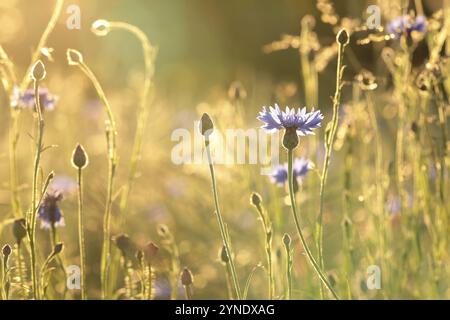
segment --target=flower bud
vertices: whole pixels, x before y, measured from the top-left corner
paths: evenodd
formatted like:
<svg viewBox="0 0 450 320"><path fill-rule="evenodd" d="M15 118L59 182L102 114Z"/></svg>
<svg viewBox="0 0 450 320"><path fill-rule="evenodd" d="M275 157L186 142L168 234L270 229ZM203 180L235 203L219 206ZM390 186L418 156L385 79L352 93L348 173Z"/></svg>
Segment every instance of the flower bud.
<svg viewBox="0 0 450 320"><path fill-rule="evenodd" d="M22 239L26 237L26 223L25 219L21 218L23 219L18 219L14 220L13 225L12 231L14 238L15 238L17 243L19 243L23 240Z"/></svg>
<svg viewBox="0 0 450 320"><path fill-rule="evenodd" d="M46 70L44 65L41 60L38 60L34 65L32 68L31 76L33 80L38 81L40 81L44 79L46 75Z"/></svg>
<svg viewBox="0 0 450 320"><path fill-rule="evenodd" d="M221 262L225 264L227 264L229 262L229 258L227 253L226 251L226 247L224 246L222 246L221 250L220 248L219 257Z"/></svg>
<svg viewBox="0 0 450 320"><path fill-rule="evenodd" d="M207 113L204 113L201 118L200 123L200 128L199 128L202 135L206 137L210 135L213 131L214 130L214 126L212 121L210 117Z"/></svg>
<svg viewBox="0 0 450 320"><path fill-rule="evenodd" d="M2 253L5 259L7 259L12 252L12 249L10 245L9 244L5 244L2 249Z"/></svg>
<svg viewBox="0 0 450 320"><path fill-rule="evenodd" d="M295 128L296 127L286 128L283 138L283 146L288 150L293 150L298 146L299 142L299 138Z"/></svg>
<svg viewBox="0 0 450 320"><path fill-rule="evenodd" d="M134 245L130 238L127 234L122 234L117 236L113 239L113 240L121 252L123 256L132 256L132 255L134 251Z"/></svg>
<svg viewBox="0 0 450 320"><path fill-rule="evenodd" d="M67 49L66 53L68 62L69 65L73 66L78 65L83 63L83 58L82 54L78 51L73 49Z"/></svg>
<svg viewBox="0 0 450 320"><path fill-rule="evenodd" d="M53 255L57 255L62 252L64 245L63 247L63 243L58 243L54 246Z"/></svg>
<svg viewBox="0 0 450 320"><path fill-rule="evenodd" d="M348 33L346 29L344 28L337 33L336 40L338 44L344 46L348 45L350 38Z"/></svg>
<svg viewBox="0 0 450 320"><path fill-rule="evenodd" d="M183 269L181 275L181 282L183 286L188 286L193 284L193 276L190 270L186 267L184 268Z"/></svg>
<svg viewBox="0 0 450 320"><path fill-rule="evenodd" d="M282 240L285 246L288 247L290 246L291 242L291 236L290 238L289 234L285 233L283 236Z"/></svg>
<svg viewBox="0 0 450 320"><path fill-rule="evenodd" d="M77 145L73 152L72 157L72 164L75 168L80 169L84 169L88 164L88 158L87 154L84 149L80 144L77 144Z"/></svg>
<svg viewBox="0 0 450 320"><path fill-rule="evenodd" d="M262 200L261 196L258 193L254 192L251 195L250 200L251 204L255 206L256 207L257 207L261 204Z"/></svg>

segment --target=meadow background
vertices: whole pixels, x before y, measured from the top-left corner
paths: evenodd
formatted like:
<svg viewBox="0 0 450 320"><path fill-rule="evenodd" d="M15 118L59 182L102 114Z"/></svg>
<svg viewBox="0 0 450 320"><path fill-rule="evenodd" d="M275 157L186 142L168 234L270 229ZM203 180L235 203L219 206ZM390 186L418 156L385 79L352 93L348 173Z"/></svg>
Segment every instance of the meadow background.
<svg viewBox="0 0 450 320"><path fill-rule="evenodd" d="M154 270L154 299L170 299L170 283L186 265L194 274L193 295L195 299L228 299L226 269L220 260L221 239L215 218L208 165L174 165L170 157L175 143L169 139L173 130L184 127L194 132L194 123L207 111L219 129L261 127L256 117L262 106L281 105L316 107L325 114L324 124L315 137L302 138L296 155L309 157L316 166L307 176L297 197L304 232L310 246L314 249L314 230L318 212L320 174L324 155L323 144L324 130L331 117L336 75L336 57L332 48L339 27L354 28L353 19L364 26L368 4L380 4L383 25L407 11L408 1L334 1L334 8L339 17L335 25L329 25L314 0L144 1L65 1L61 15L45 46L54 49L51 60L42 56L48 74L42 85L59 97L54 111L45 112L45 145L57 145L43 153L41 163L44 176L52 170L56 173L51 187L63 190L64 198L60 203L66 225L58 229L58 235L64 244L62 259L65 265L79 264L77 220L76 172L71 163L72 151L78 142L87 150L90 162L84 173L84 193L87 288L89 298L100 299L100 260L107 179L106 145L104 128L105 112L91 83L78 69L67 65L66 48L79 50L104 88L117 120L118 165L112 216L111 235L127 234L138 247L152 241L161 248ZM415 81L429 59L437 36L444 32L443 1L410 1L412 10L420 2L427 18L440 11L424 38L415 44L407 83L395 80L402 68L389 68L381 52L388 47L401 60L402 49L398 40L377 41L364 45L356 43L372 32L364 30L353 33L344 57L345 70L340 112L341 120L333 150L324 209L324 257L326 274L341 297L351 299L450 298L449 263L448 142L443 139L438 112L444 112L444 123L448 122L448 46L438 50L443 101L435 99L433 88L422 94ZM287 189L274 185L268 177L260 175L258 165L216 165L222 211L232 240L237 272L242 288L254 271L248 290L248 298L267 299L267 277L260 265L265 265L264 236L256 211L249 201L252 192L258 192L273 223L273 250L276 299L285 299L285 253L282 239L284 232L291 235L293 243L293 299L319 299L320 283L302 253L290 212ZM95 36L89 28L96 19L127 22L139 27L158 50L153 80L154 96L148 99L149 113L137 176L130 195L125 224L118 228L120 189L126 182L144 71L142 52L139 42L127 32L115 31L104 37ZM45 0L32 1L4 0L0 4L0 43L14 64L17 77L21 79L30 63L31 55L51 15L55 1ZM0 101L3 115L0 119L0 244L15 244L11 230L14 217L11 207L9 134L10 124L8 94L1 90ZM25 109L20 116L19 139L17 153L18 191L23 212L30 206L33 157L33 113ZM312 30L317 37L317 44L310 40L304 48L308 64L321 68L307 77L298 47L272 51L267 45L282 38L283 33L299 37L306 14L316 21ZM137 277L119 267L111 298L139 298ZM394 174L399 109L406 99L408 109L402 123L405 155L401 168L405 183L399 188ZM65 290L64 279L55 266L47 298L79 298L79 290ZM381 265L382 290L367 290L367 267ZM51 251L48 230L40 230L38 221L37 239L40 264ZM74 3L81 8L81 29L68 30L66 7ZM371 92L356 80L363 69L371 70L378 87ZM168 227L174 238L172 243L158 233L161 223ZM380 171L376 175L377 134L382 152ZM317 75L317 92L305 91L305 84ZM241 86L239 99L230 89L237 80ZM13 278L13 299L22 297ZM372 110L378 123L378 133L373 131ZM376 198L377 186L382 190L382 205ZM332 55L315 59L329 47ZM184 299L183 287L179 283L178 298ZM384 232L384 247L380 249L380 232ZM29 275L22 280L29 287ZM112 242L112 252L119 252ZM23 251L26 264L29 255Z"/></svg>

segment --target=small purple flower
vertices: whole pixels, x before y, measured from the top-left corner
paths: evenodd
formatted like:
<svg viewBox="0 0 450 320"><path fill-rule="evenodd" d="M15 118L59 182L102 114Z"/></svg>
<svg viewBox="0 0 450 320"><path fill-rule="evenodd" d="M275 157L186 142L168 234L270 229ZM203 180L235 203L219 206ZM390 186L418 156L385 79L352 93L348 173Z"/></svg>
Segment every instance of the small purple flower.
<svg viewBox="0 0 450 320"><path fill-rule="evenodd" d="M313 168L313 164L310 160L303 158L295 158L293 165L293 176L296 180L304 178L309 171ZM280 165L276 167L271 176L272 182L278 185L283 185L287 182L288 178L288 166L286 162L284 165Z"/></svg>
<svg viewBox="0 0 450 320"><path fill-rule="evenodd" d="M65 226L64 218L62 212L58 206L58 203L63 197L62 193L58 192L48 192L43 199L38 211L38 216L41 221L41 229L49 229L53 227Z"/></svg>
<svg viewBox="0 0 450 320"><path fill-rule="evenodd" d="M388 24L386 29L389 34L395 35L395 38L398 39L404 34L410 36L413 31L424 33L426 32L427 24L426 18L421 15L414 17L410 15L405 15L397 17Z"/></svg>
<svg viewBox="0 0 450 320"><path fill-rule="evenodd" d="M34 89L28 89L21 93L20 90L16 85L13 89L12 94L10 98L10 104L12 108L28 108L34 111L35 109L35 96ZM44 111L49 111L53 110L58 99L58 97L51 94L47 88L39 88L39 93L41 108Z"/></svg>
<svg viewBox="0 0 450 320"><path fill-rule="evenodd" d="M285 111L282 111L276 103L274 108L269 105L269 110L264 106L257 119L265 123L262 128L272 132L277 130L295 128L296 132L299 136L314 135L313 129L320 127L323 116L320 110L314 111L314 107L310 112L306 112L306 107L297 109L286 107Z"/></svg>

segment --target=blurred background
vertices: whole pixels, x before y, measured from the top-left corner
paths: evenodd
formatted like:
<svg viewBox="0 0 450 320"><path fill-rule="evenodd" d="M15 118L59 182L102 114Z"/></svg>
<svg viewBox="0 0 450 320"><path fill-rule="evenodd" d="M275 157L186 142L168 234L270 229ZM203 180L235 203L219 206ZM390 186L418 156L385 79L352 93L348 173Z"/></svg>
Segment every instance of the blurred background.
<svg viewBox="0 0 450 320"><path fill-rule="evenodd" d="M65 198L61 203L67 225L58 231L64 243L66 264L76 264L78 260L76 201L74 194L75 171L70 164L71 153L77 142L83 143L91 162L85 173L87 261L90 297L99 298L99 259L102 235L102 217L106 192L106 147L104 129L105 113L92 85L78 69L67 65L66 48L78 49L105 89L118 123L119 164L116 191L125 183L143 77L143 59L139 42L131 35L117 30L104 37L98 37L90 31L91 23L97 19L128 22L141 28L158 51L154 77L155 93L147 126L138 177L132 191L126 224L122 231L113 226L113 234L126 233L140 246L153 239L158 245L157 225L161 223L168 224L178 245L181 266L189 266L195 275L195 298L226 298L224 268L218 261L220 239L214 215L207 166L175 166L169 159L174 144L169 137L176 127L194 131L193 122L205 111L209 111L219 127L236 126L255 128L261 125L255 118L261 106L276 103L303 106L306 102L298 48L268 52L263 48L286 34L299 36L304 15L315 17L315 30L321 48L333 46L336 28L323 22L315 0L233 0L223 1L191 0L65 1L61 16L46 46L52 49L52 60L43 58L48 74L44 84L58 99L55 110L46 113L45 144L59 146L45 152L42 161L44 175L52 169L56 172L55 188L64 189ZM242 165L233 167L218 166L219 193L235 250L241 283L245 282L251 270L265 259L260 224L248 200L252 190L261 193L275 224L274 246L278 263L283 261L281 239L284 232L294 233L285 190L271 184L267 176L259 176L259 166ZM51 15L55 1L1 0L0 5L0 42L14 64L20 80L30 62L30 57ZM342 155L337 154L333 165L326 211L325 253L331 277L342 280L340 273L342 238L342 202L341 173ZM364 68L376 73L385 89L389 88L389 77L379 54L386 42L361 46L352 38L351 49L346 57L346 80L350 81ZM32 164L31 113L24 111L21 117L18 155L20 196L24 211L29 203ZM3 182L0 194L0 218L11 219L8 150L8 117L0 117L0 178ZM331 97L334 93L336 60L333 54L318 75L318 106L329 120L331 109ZM295 294L296 298L315 298L317 291L317 281L301 255L296 253L294 269L296 279ZM304 212L305 231L312 242L311 231L317 211L318 187L317 171L312 173L299 202ZM338 16L365 22L367 6L375 2L386 9L386 1L341 1L333 1ZM360 232L372 233L374 226L366 225L365 190L356 190L354 196L355 223L360 223ZM369 261L360 254L362 261L351 285L359 298L381 297L360 287ZM81 10L81 29L69 30L66 26L68 5L77 4ZM167 298L168 282L164 264L156 270L157 298ZM256 272L248 297L265 298L265 274ZM236 102L227 92L234 81L239 81L246 93L246 98ZM429 15L442 8L442 0L422 1L425 15ZM389 1L393 10L383 12L382 24L400 12L401 1ZM383 134L390 138L385 141L387 159L393 143L393 127L385 124ZM41 230L38 235L43 257L49 250L46 230ZM419 66L428 54L426 46L420 45L413 57ZM0 244L12 240L10 226L3 225ZM2 90L0 97L2 113L7 115L8 99ZM415 297L416 291L398 291L396 297ZM358 150L372 149L370 136ZM370 158L360 176L370 176ZM351 100L352 90L345 90L343 100ZM282 267L277 272L277 282L282 283ZM116 197L113 212L113 220L118 210ZM362 188L365 183L356 181L355 189ZM298 155L308 155L308 141L305 150ZM380 109L393 101L380 104Z"/></svg>

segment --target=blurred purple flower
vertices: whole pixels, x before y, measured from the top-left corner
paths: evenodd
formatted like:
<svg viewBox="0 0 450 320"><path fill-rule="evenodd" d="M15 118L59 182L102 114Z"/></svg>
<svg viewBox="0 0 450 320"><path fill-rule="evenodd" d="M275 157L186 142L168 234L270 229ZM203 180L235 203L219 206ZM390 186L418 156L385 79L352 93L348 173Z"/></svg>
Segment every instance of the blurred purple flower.
<svg viewBox="0 0 450 320"><path fill-rule="evenodd" d="M310 135L314 134L313 129L320 127L323 116L320 111L321 110L314 111L314 107L310 112L306 112L306 107L297 109L286 107L285 111L282 111L276 103L274 108L270 106L268 110L264 106L257 119L266 124L261 127L269 131L273 131L290 128L295 128L298 135L301 136Z"/></svg>
<svg viewBox="0 0 450 320"><path fill-rule="evenodd" d="M58 192L48 192L44 197L38 211L38 216L41 221L41 229L49 229L53 227L57 227L66 225L65 224L63 215L57 203L63 199L62 193Z"/></svg>
<svg viewBox="0 0 450 320"><path fill-rule="evenodd" d="M427 26L427 22L425 17L421 15L414 17L410 15L403 15L396 18L389 23L386 28L387 32L391 34L394 34L396 39L400 38L404 34L410 36L413 31L416 31L421 33L425 33Z"/></svg>
<svg viewBox="0 0 450 320"><path fill-rule="evenodd" d="M28 89L21 93L20 90L16 85L13 89L12 94L10 98L10 104L12 108L28 108L35 111L35 94L34 89ZM53 110L58 99L58 97L51 94L47 88L39 88L39 95L41 107L41 111L48 111Z"/></svg>
<svg viewBox="0 0 450 320"><path fill-rule="evenodd" d="M293 165L293 175L296 180L304 178L309 171L313 168L313 164L310 160L303 158L295 158ZM272 183L279 185L283 185L287 182L288 178L288 166L286 162L284 165L280 165L276 167L271 176Z"/></svg>

